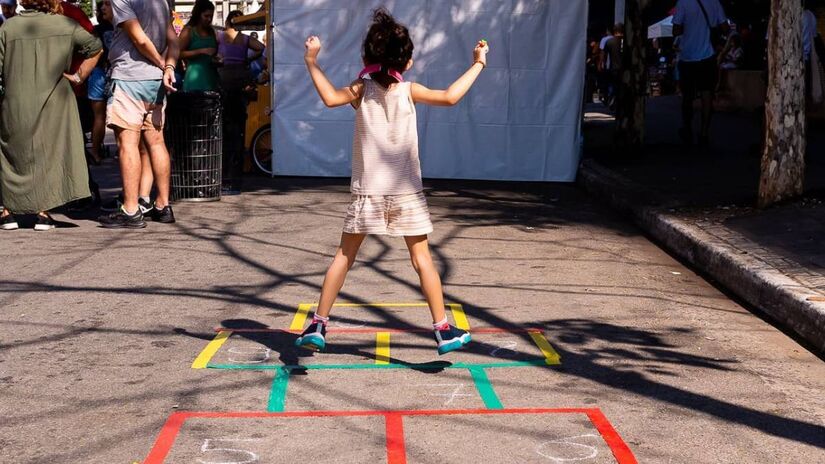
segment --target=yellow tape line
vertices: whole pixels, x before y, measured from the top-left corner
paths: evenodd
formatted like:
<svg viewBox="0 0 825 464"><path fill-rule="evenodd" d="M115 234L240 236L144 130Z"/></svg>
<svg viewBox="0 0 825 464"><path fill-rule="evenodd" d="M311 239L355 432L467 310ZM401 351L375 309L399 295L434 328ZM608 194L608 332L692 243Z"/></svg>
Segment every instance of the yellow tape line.
<svg viewBox="0 0 825 464"><path fill-rule="evenodd" d="M380 332L376 334L376 351L375 364L390 364L390 338L391 334L388 332Z"/></svg>
<svg viewBox="0 0 825 464"><path fill-rule="evenodd" d="M231 335L233 331L220 331L216 336L205 348L198 356L193 363L191 367L193 369L205 369L211 359Z"/></svg>
<svg viewBox="0 0 825 464"><path fill-rule="evenodd" d="M561 357L547 340L541 332L531 332L528 333L532 339L542 352L545 357L545 363L548 365L561 365Z"/></svg>
<svg viewBox="0 0 825 464"><path fill-rule="evenodd" d="M461 304L446 304L451 309L456 326L458 328L466 331L470 331L470 326L468 320Z"/></svg>
<svg viewBox="0 0 825 464"><path fill-rule="evenodd" d="M290 330L295 330L300 331L304 329L304 325L308 316L309 311L312 307L318 305L304 304L299 304L298 308L290 326Z"/></svg>

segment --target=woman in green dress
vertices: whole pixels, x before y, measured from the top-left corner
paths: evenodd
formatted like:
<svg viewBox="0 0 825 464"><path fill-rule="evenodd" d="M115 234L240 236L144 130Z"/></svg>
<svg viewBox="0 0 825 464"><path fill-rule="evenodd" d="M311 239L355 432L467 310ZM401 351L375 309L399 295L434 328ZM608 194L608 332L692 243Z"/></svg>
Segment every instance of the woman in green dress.
<svg viewBox="0 0 825 464"><path fill-rule="evenodd" d="M197 0L193 8L190 20L180 34L180 57L185 60L186 70L183 85L183 91L187 92L196 91L212 91L217 90L219 81L217 69L220 60L217 56L218 44L215 31L212 24L215 7L211 1L205 0Z"/></svg>
<svg viewBox="0 0 825 464"><path fill-rule="evenodd" d="M47 211L72 201L90 196L83 135L76 102L71 83L80 84L88 77L100 56L103 44L73 20L63 16L59 0L22 0L21 4L26 10L5 22L0 31L0 75L5 90L0 109L0 187L5 208L0 215L0 228L4 230L18 229L13 213L39 213L35 230L54 229L54 223ZM74 75L67 74L72 57L76 52L86 58Z"/></svg>

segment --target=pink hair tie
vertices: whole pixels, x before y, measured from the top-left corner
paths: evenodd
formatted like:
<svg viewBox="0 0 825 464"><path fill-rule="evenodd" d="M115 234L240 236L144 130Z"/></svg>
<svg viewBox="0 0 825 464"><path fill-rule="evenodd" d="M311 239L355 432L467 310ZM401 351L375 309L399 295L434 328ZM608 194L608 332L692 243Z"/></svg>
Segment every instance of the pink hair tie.
<svg viewBox="0 0 825 464"><path fill-rule="evenodd" d="M367 74L377 73L383 70L382 66L378 64L373 64L367 66L361 70L358 76L359 79L363 78ZM387 74L399 82L403 82L403 78L400 72L394 69L387 70Z"/></svg>

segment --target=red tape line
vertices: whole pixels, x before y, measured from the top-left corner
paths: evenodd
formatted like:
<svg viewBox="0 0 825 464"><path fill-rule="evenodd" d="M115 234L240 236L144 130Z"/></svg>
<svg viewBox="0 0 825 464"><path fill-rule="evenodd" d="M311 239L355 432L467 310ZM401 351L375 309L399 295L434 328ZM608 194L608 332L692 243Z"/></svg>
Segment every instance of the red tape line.
<svg viewBox="0 0 825 464"><path fill-rule="evenodd" d="M387 464L406 464L406 455L402 415L398 414L385 414L386 426L386 436L387 458Z"/></svg>
<svg viewBox="0 0 825 464"><path fill-rule="evenodd" d="M639 464L631 451L601 411L596 408L524 408L495 410L487 409L447 410L356 411L299 411L276 413L254 411L250 412L177 412L172 414L165 423L152 449L142 464L163 464L170 451L185 421L192 418L270 418L293 417L335 417L384 416L386 423L388 464L406 464L406 459L403 426L403 416L474 415L526 414L586 414L615 456L618 464Z"/></svg>
<svg viewBox="0 0 825 464"><path fill-rule="evenodd" d="M608 445L617 460L618 464L637 464L637 460L629 448L619 435L612 425L599 409L594 409L586 413L597 430Z"/></svg>

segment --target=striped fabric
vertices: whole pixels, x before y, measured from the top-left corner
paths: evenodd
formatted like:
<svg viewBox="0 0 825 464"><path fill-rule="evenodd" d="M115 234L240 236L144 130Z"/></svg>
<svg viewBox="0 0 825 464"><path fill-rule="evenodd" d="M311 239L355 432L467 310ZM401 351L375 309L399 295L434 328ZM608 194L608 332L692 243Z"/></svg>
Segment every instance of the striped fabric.
<svg viewBox="0 0 825 464"><path fill-rule="evenodd" d="M356 112L353 147L351 192L357 195L398 195L422 192L421 170L419 158L416 113L410 92L410 82L404 82L387 89L369 79L364 79L364 94Z"/></svg>
<svg viewBox="0 0 825 464"><path fill-rule="evenodd" d="M432 232L433 228L428 210L426 199L422 191L416 193L401 195L353 195L351 204L348 208L344 226L344 232L354 234L375 234L397 236L411 236L426 235Z"/></svg>

